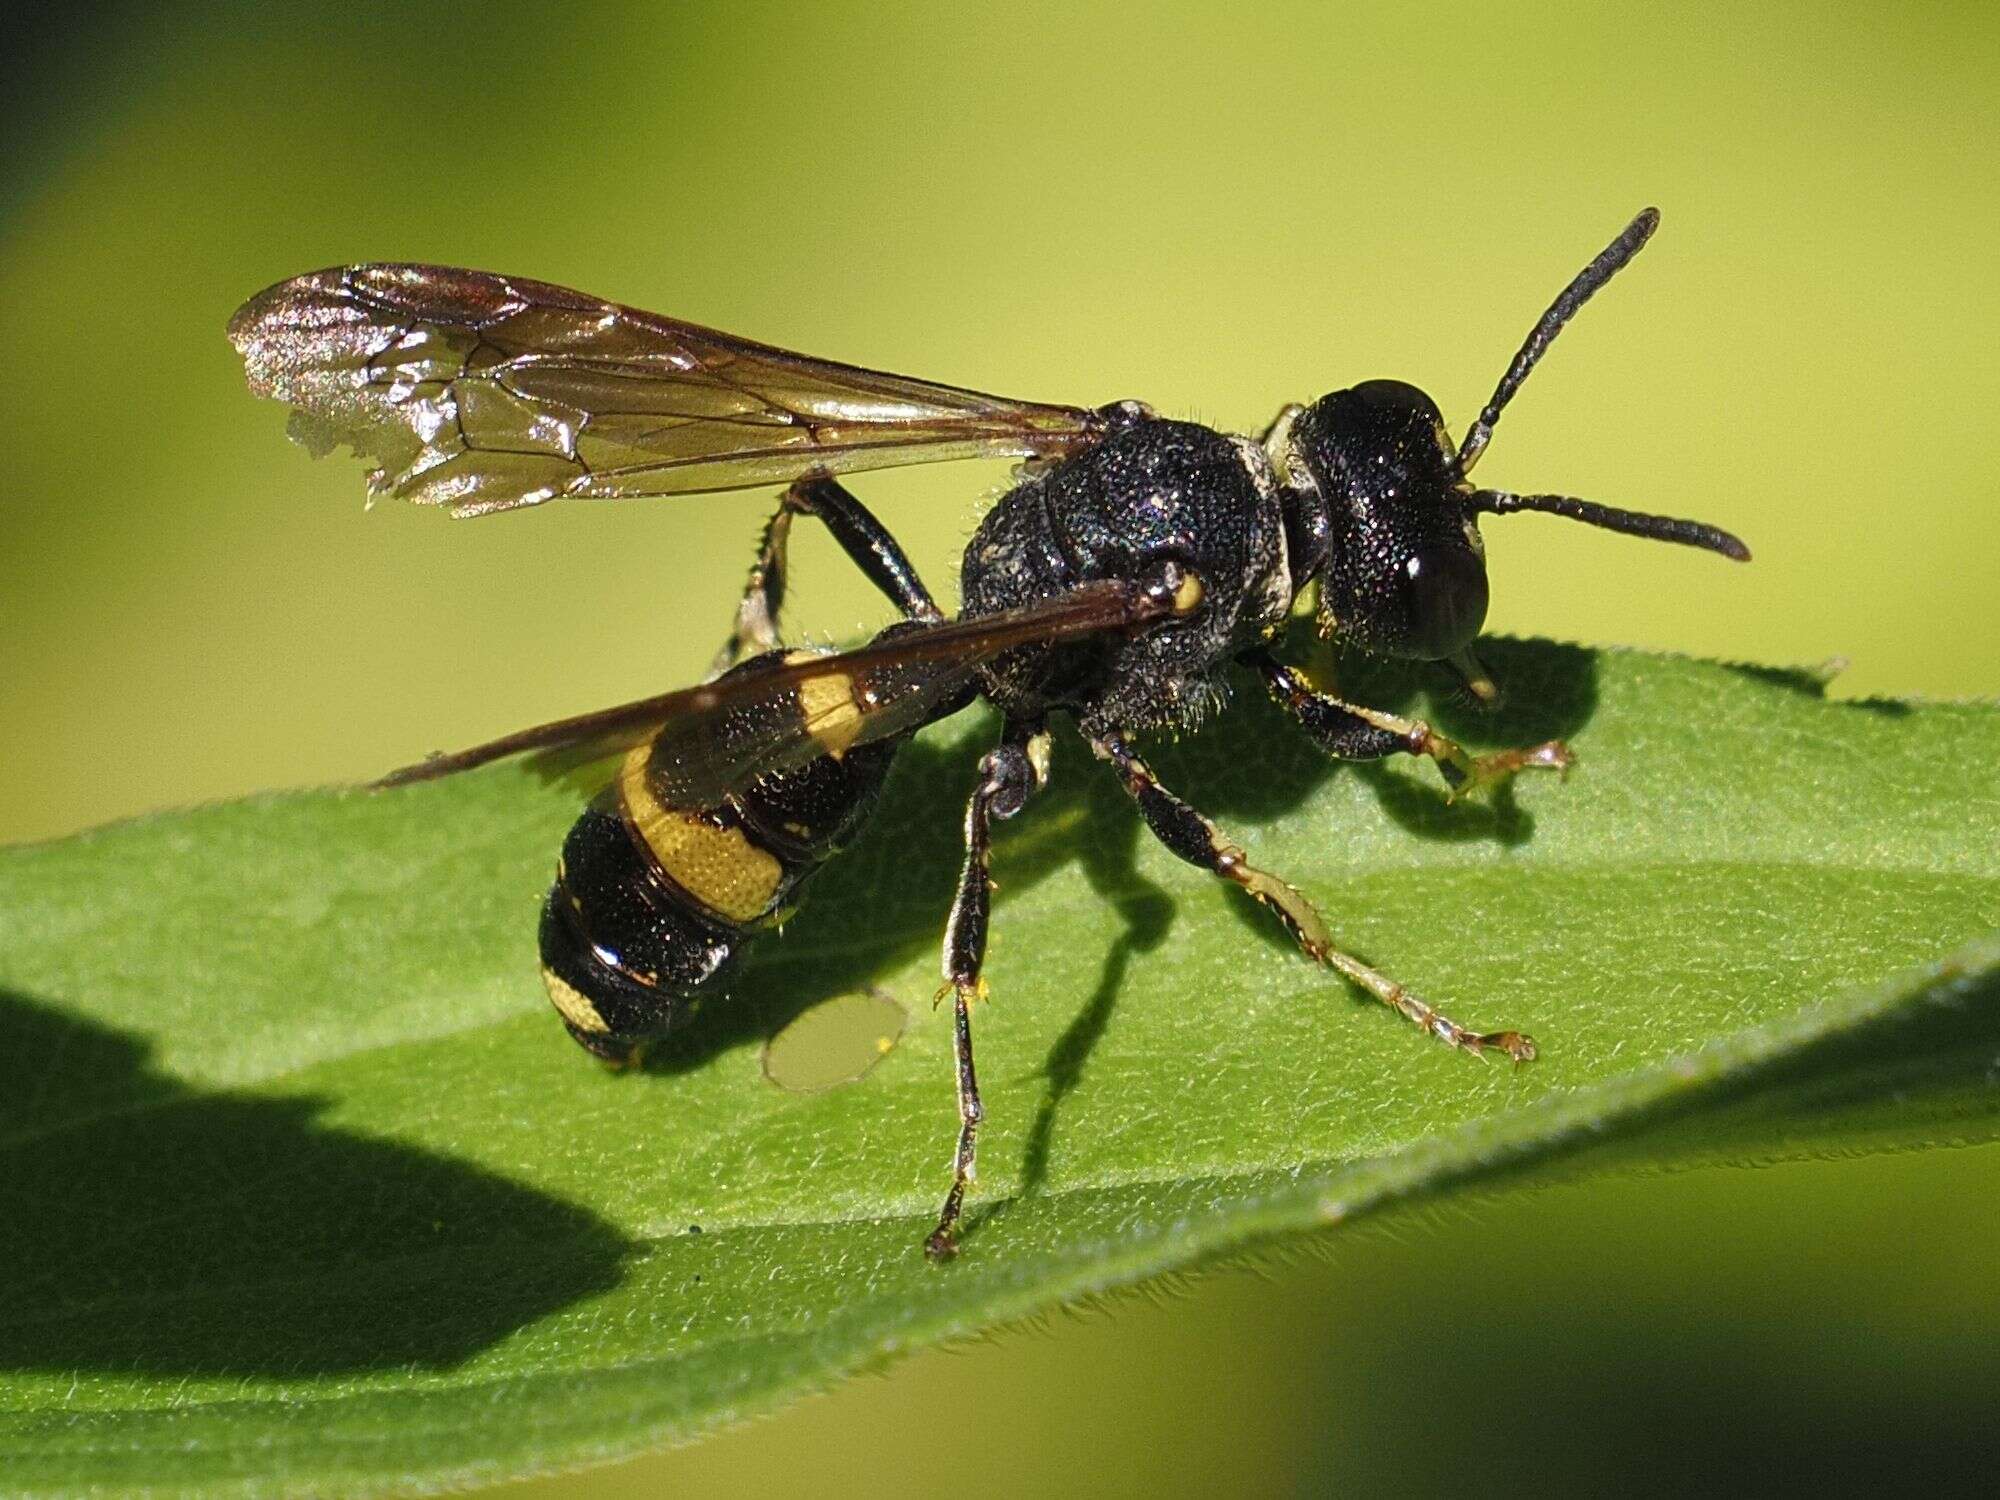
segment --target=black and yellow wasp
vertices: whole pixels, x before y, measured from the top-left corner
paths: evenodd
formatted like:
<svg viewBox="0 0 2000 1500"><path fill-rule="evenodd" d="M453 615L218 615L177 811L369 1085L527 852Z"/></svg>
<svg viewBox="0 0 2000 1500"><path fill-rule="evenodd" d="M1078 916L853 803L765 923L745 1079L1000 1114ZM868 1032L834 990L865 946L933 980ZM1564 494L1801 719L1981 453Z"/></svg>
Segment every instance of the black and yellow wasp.
<svg viewBox="0 0 2000 1500"><path fill-rule="evenodd" d="M1274 909L1306 953L1454 1047L1534 1056L1524 1033L1469 1031L1388 977L1339 950L1315 907L1156 779L1134 741L1148 732L1192 730L1221 703L1224 672L1245 666L1328 754L1356 761L1404 753L1432 759L1455 792L1570 763L1559 742L1475 758L1427 726L1319 692L1274 653L1301 595L1316 590L1318 628L1363 651L1449 663L1481 698L1495 691L1470 651L1488 609L1480 514L1538 511L1747 559L1742 543L1714 528L1555 496L1475 488L1469 477L1503 409L1568 318L1640 249L1658 222L1645 210L1575 279L1542 317L1460 445L1427 395L1402 381L1372 380L1281 411L1258 441L1163 417L1136 401L1089 408L1020 402L798 355L535 281L419 264L374 264L324 270L276 285L245 304L228 328L255 391L294 406L293 434L321 453L341 441L376 463L369 488L470 517L568 498L632 498L783 485L716 675L701 685L527 730L396 773L392 782L441 776L521 751L571 746L623 757L612 784L568 834L540 926L545 987L573 1037L597 1056L621 1064L715 990L748 941L795 909L804 882L863 825L899 746L919 729L984 697L1004 721L965 811L965 862L943 940L943 980L953 1002L959 1129L951 1184L927 1251L952 1254L982 1113L969 1029L988 936L990 825L1019 812L1048 778L1051 715L1068 714L1094 752L1114 767L1149 827L1176 856L1237 884ZM962 555L959 616L947 620L894 537L835 476L870 469L971 458L1022 460L1016 483L990 508ZM857 651L785 651L778 636L789 530L797 517L817 518L903 617Z"/></svg>

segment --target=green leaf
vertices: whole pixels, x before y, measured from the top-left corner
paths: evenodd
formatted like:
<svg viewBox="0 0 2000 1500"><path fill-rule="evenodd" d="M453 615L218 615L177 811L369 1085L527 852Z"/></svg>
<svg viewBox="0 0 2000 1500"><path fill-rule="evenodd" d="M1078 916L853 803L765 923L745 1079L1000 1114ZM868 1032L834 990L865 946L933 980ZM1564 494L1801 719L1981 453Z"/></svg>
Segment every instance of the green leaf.
<svg viewBox="0 0 2000 1500"><path fill-rule="evenodd" d="M535 980L534 914L577 793L514 764L399 792L311 791L188 811L0 854L0 1460L10 1491L125 1489L336 1493L510 1476L683 1439L919 1345L1471 1182L1986 1140L2000 1136L1999 712L1989 706L1827 702L1809 675L1503 640L1490 653L1513 706L1489 722L1385 672L1343 686L1488 744L1570 737L1582 763L1568 784L1527 780L1495 805L1447 804L1427 767L1332 767L1251 694L1205 733L1155 756L1161 774L1322 904L1341 939L1471 1025L1531 1029L1543 1058L1520 1069L1452 1053L1303 961L1261 910L1146 840L1120 789L1073 741L1058 745L1057 785L1000 836L992 1002L974 1018L988 1115L971 1229L955 1264L929 1265L917 1249L941 1193L953 1126L946 1015L932 1010L937 936L958 863L959 809L989 718L939 728L904 754L877 822L782 935L765 940L730 1004L711 1007L643 1076L607 1076L564 1038ZM807 1093L774 1087L760 1067L762 1042L793 1016L867 986L909 1012L900 1043L858 1082Z"/></svg>

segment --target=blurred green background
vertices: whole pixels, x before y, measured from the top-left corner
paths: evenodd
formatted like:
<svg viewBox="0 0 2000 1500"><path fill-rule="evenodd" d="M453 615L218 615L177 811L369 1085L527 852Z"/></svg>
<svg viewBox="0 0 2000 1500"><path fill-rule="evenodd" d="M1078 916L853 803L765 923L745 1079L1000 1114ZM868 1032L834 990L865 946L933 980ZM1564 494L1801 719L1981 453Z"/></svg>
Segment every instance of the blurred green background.
<svg viewBox="0 0 2000 1500"><path fill-rule="evenodd" d="M30 23L0 70L0 347L10 444L0 515L0 841L42 838L157 806L370 774L423 752L690 679L718 643L768 497L552 508L467 524L393 505L363 515L358 465L310 462L244 389L221 325L247 294L295 271L364 258L420 258L524 272L808 351L1025 396L1087 402L1139 395L1169 413L1254 429L1281 403L1385 373L1425 385L1462 429L1546 299L1644 202L1664 208L1660 239L1572 331L1503 423L1481 479L1715 520L1752 542L1752 568L1533 518L1489 522L1495 628L1784 663L1849 658L1836 693L1964 695L2000 692L2000 539L1984 448L1999 406L2000 24L1988 6L1035 6L963 14L920 5L244 6L82 6ZM1591 1185L1349 1234L1316 1258L927 1356L706 1444L591 1477L600 1494L815 1488L1141 1493L1820 1481L1845 1488L1988 1459L2000 1350L2000 1256L1988 1217L2000 1171L1992 1150ZM970 466L881 476L863 487L945 594L958 546L1004 471ZM838 638L883 614L818 536L801 535L795 622Z"/></svg>

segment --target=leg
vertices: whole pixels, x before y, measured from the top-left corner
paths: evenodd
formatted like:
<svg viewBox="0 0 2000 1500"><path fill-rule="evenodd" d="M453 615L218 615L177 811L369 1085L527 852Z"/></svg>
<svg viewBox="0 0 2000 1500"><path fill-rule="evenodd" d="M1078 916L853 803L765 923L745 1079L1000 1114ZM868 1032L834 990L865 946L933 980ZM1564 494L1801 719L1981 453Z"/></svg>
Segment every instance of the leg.
<svg viewBox="0 0 2000 1500"><path fill-rule="evenodd" d="M1409 720L1343 701L1313 689L1298 672L1260 650L1249 658L1272 696L1327 753L1344 760L1374 760L1401 752L1433 759L1453 796L1501 785L1523 769L1551 769L1565 773L1574 763L1570 750L1557 740L1532 747L1475 757L1422 722Z"/></svg>
<svg viewBox="0 0 2000 1500"><path fill-rule="evenodd" d="M1243 850L1228 842L1217 828L1193 808L1163 787L1126 741L1115 735L1091 741L1094 751L1117 768L1152 832L1177 857L1237 884L1275 911L1308 956L1342 974L1345 978L1446 1043L1476 1053L1494 1047L1518 1062L1535 1057L1534 1041L1520 1032L1474 1033L1461 1026L1388 977L1335 948L1323 918L1302 893L1275 876L1249 864Z"/></svg>
<svg viewBox="0 0 2000 1500"><path fill-rule="evenodd" d="M777 620L783 599L790 527L794 515L819 517L845 552L907 618L935 621L943 616L897 542L880 522L844 487L827 475L812 475L795 482L786 491L767 526L741 602L733 632L717 657L716 670L726 669L751 650L770 650L779 644Z"/></svg>
<svg viewBox="0 0 2000 1500"><path fill-rule="evenodd" d="M952 1184L925 1250L934 1259L949 1258L956 1251L956 1229L966 1188L975 1176L975 1134L983 1116L974 1067L969 1019L970 1001L985 996L986 986L981 973L987 938L991 885L989 867L991 821L1015 816L1046 777L1047 738L1036 726L1009 725L1003 744L981 760L979 781L969 801L965 824L966 857L943 942L943 984L938 997L952 993L954 1008L954 1050L960 1123Z"/></svg>

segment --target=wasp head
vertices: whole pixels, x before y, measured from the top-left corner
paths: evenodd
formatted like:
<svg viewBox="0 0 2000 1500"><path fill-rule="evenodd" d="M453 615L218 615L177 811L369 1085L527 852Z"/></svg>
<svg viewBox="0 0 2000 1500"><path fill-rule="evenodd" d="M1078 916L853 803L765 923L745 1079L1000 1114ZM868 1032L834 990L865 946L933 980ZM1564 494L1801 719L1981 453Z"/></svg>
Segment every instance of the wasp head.
<svg viewBox="0 0 2000 1500"><path fill-rule="evenodd" d="M1285 436L1281 468L1310 513L1306 553L1320 586L1321 625L1363 649L1387 655L1430 660L1454 658L1469 648L1485 620L1489 599L1482 542L1454 448L1435 402L1417 387L1395 380L1373 380L1327 395L1295 415Z"/></svg>
<svg viewBox="0 0 2000 1500"><path fill-rule="evenodd" d="M1454 447L1437 405L1421 389L1397 380L1373 380L1330 394L1309 406L1288 408L1265 437L1265 447L1287 495L1286 531L1295 587L1319 583L1321 628L1367 650L1387 655L1452 662L1478 697L1491 701L1495 690L1469 654L1490 602L1478 515L1538 511L1637 536L1698 547L1741 561L1750 555L1740 539L1704 523L1625 510L1558 494L1523 494L1474 486L1468 476L1486 447L1501 413L1572 315L1643 247L1659 221L1656 210L1646 209L1574 278L1538 322L1458 447Z"/></svg>

